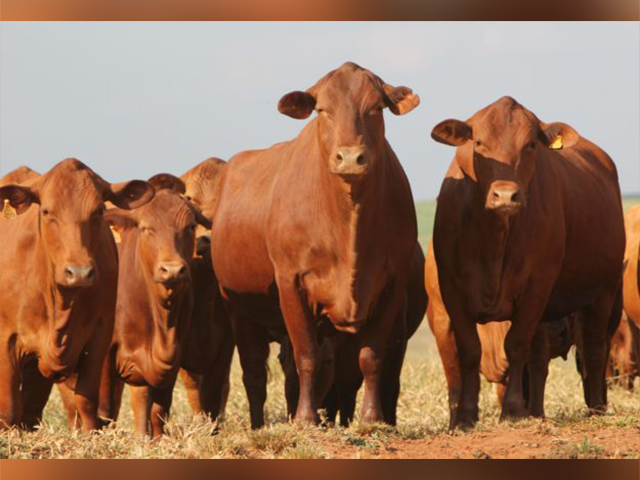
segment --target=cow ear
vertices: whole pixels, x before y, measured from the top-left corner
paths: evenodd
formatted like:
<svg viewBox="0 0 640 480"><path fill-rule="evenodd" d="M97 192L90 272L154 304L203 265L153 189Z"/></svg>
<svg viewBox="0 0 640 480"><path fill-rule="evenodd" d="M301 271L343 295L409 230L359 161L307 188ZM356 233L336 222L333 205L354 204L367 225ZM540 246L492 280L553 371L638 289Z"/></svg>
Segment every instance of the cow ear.
<svg viewBox="0 0 640 480"><path fill-rule="evenodd" d="M580 136L570 125L560 122L554 122L547 124L542 124L541 126L543 134L543 142L551 149L557 150L559 149L572 147L579 142Z"/></svg>
<svg viewBox="0 0 640 480"><path fill-rule="evenodd" d="M293 91L283 96L278 103L278 111L283 114L296 119L305 119L309 117L315 108L316 102L315 96L308 92L298 91Z"/></svg>
<svg viewBox="0 0 640 480"><path fill-rule="evenodd" d="M383 87L386 95L386 103L392 113L396 115L403 115L411 111L420 104L420 99L418 95L413 93L413 92L410 88L402 86L394 87L385 83Z"/></svg>
<svg viewBox="0 0 640 480"><path fill-rule="evenodd" d="M472 138L472 131L470 127L467 123L453 119L449 119L441 122L432 129L431 136L437 142L453 146L462 146L469 140Z"/></svg>
<svg viewBox="0 0 640 480"><path fill-rule="evenodd" d="M121 234L127 230L132 229L137 227L137 221L131 212L117 208L112 208L104 211L103 217L108 224L119 234Z"/></svg>
<svg viewBox="0 0 640 480"><path fill-rule="evenodd" d="M35 191L28 187L15 185L7 185L0 188L0 204L3 208L6 200L9 204L15 210L17 214L21 214L28 210L29 206L33 203L40 203L39 197Z"/></svg>
<svg viewBox="0 0 640 480"><path fill-rule="evenodd" d="M107 200L111 201L115 205L120 208L127 210L134 209L142 206L152 200L155 194L155 190L153 186L145 181L137 180L133 180L128 182L123 182L111 185L109 191Z"/></svg>
<svg viewBox="0 0 640 480"><path fill-rule="evenodd" d="M146 181L153 186L156 191L164 189L172 190L183 195L186 191L186 187L184 182L179 178L171 174L167 173L162 173L152 176Z"/></svg>

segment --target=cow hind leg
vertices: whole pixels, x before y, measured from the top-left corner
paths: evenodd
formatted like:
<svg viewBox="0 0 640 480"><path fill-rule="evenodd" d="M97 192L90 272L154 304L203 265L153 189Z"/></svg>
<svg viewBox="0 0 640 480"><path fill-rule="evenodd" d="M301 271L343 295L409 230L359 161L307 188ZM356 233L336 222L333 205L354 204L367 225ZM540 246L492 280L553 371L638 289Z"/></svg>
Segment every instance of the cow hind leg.
<svg viewBox="0 0 640 480"><path fill-rule="evenodd" d="M203 410L200 392L200 385L202 378L202 376L190 372L181 368L179 372L179 375L185 388L188 402L194 414L200 414Z"/></svg>
<svg viewBox="0 0 640 480"><path fill-rule="evenodd" d="M264 426L264 405L266 400L267 386L267 374L266 363L269 353L269 342L268 331L263 327L257 324L238 312L234 311L231 316L234 335L243 372L243 381L249 402L251 425L252 430Z"/></svg>
<svg viewBox="0 0 640 480"><path fill-rule="evenodd" d="M221 419L225 409L229 391L229 379L231 363L233 355L234 345L230 338L222 347L214 363L206 373L202 375L200 386L200 396L204 412L210 416L212 420Z"/></svg>

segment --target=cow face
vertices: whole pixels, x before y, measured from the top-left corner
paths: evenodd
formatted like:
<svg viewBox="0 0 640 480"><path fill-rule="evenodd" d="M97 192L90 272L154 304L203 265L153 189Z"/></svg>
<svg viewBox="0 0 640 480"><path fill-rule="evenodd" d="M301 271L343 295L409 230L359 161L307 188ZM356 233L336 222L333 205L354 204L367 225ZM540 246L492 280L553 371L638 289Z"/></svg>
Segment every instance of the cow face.
<svg viewBox="0 0 640 480"><path fill-rule="evenodd" d="M154 190L148 183L136 180L111 186L80 161L73 159L68 159L59 163L28 186L9 185L0 188L0 203L7 199L17 213L21 214L28 210L31 204L39 204L38 220L39 224L39 235L56 283L60 287L70 289L92 286L95 282L97 275L95 257L101 235L106 227L103 217L104 201L109 201L125 209L136 208L148 202L154 195Z"/></svg>
<svg viewBox="0 0 640 480"><path fill-rule="evenodd" d="M107 220L126 241L123 236L135 230L137 234L137 246L136 255L143 267L146 275L156 287L156 290L163 299L171 299L191 277L189 266L194 250L196 225L200 223L211 227L210 223L200 215L194 207L173 190L159 190L151 202L134 212L128 212L118 209L110 209L104 215Z"/></svg>
<svg viewBox="0 0 640 480"><path fill-rule="evenodd" d="M326 75L312 87L305 91L294 91L281 98L278 106L279 112L298 119L307 118L315 109L318 113L318 138L321 155L328 160L328 167L330 171L348 181L357 181L375 166L376 153L381 151L384 143L384 122L382 112L387 106L395 115L402 115L409 112L419 104L419 97L406 87L394 87L384 82L371 72L349 62Z"/></svg>
<svg viewBox="0 0 640 480"><path fill-rule="evenodd" d="M483 195L486 209L507 216L513 215L526 205L527 197L527 189L541 155L546 155L549 149L555 149L572 147L578 142L579 136L571 126L561 123L544 124L536 116L509 97L504 97L477 113L465 122L457 120L446 120L438 124L432 131L432 138L441 143L460 147L457 154L461 166L465 173L476 180Z"/></svg>
<svg viewBox="0 0 640 480"><path fill-rule="evenodd" d="M216 188L219 181L221 172L226 165L225 161L218 158L212 157L195 166L180 177L184 183L186 188L183 196L194 205L202 214L205 218L212 218L215 205L216 195ZM199 229L198 236L206 233Z"/></svg>

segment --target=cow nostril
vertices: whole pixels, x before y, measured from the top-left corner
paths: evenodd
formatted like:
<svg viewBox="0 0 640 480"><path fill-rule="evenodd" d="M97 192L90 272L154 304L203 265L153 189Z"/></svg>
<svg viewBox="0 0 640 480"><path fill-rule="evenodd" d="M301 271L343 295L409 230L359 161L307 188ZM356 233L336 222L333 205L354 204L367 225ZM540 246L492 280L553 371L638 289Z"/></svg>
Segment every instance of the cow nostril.
<svg viewBox="0 0 640 480"><path fill-rule="evenodd" d="M520 198L519 192L516 192L512 194L511 199L512 202L519 202L519 198Z"/></svg>
<svg viewBox="0 0 640 480"><path fill-rule="evenodd" d="M161 266L160 268L160 272L164 274L165 274L169 273L169 269L164 266Z"/></svg>
<svg viewBox="0 0 640 480"><path fill-rule="evenodd" d="M339 151L336 156L337 160L340 162L344 161L343 160L343 157L341 153Z"/></svg>
<svg viewBox="0 0 640 480"><path fill-rule="evenodd" d="M363 154L359 154L356 160L357 164L360 165L364 165L365 161L364 155Z"/></svg>
<svg viewBox="0 0 640 480"><path fill-rule="evenodd" d="M493 190L492 195L494 199L500 199L501 197L500 193L496 190Z"/></svg>
<svg viewBox="0 0 640 480"><path fill-rule="evenodd" d="M75 276L73 271L71 268L67 267L66 267L64 271L65 275L67 279L71 279Z"/></svg>
<svg viewBox="0 0 640 480"><path fill-rule="evenodd" d="M182 276L186 273L186 268L187 267L183 266L179 269L178 273L181 277Z"/></svg>

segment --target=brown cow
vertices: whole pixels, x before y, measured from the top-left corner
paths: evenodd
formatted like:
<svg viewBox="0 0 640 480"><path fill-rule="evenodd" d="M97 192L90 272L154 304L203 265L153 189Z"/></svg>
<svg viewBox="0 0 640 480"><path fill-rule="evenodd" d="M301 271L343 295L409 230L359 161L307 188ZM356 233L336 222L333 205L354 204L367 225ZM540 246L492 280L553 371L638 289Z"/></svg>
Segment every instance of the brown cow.
<svg viewBox="0 0 640 480"><path fill-rule="evenodd" d="M20 185L35 179L41 175L27 166L21 166L9 172L0 179L0 186L9 185Z"/></svg>
<svg viewBox="0 0 640 480"><path fill-rule="evenodd" d="M115 326L110 349L102 373L100 393L100 415L117 421L124 382L131 386L131 403L134 415L134 430L139 433L148 433L150 424L152 437L162 435L164 428L164 421L169 414L173 390L190 325L193 303L191 263L195 242L196 223L209 224L193 206L172 189L162 189L153 178L149 180L158 190L153 200L143 207L131 213L116 209L108 209L104 216L122 238L118 245L120 272L118 279L118 291Z"/></svg>
<svg viewBox="0 0 640 480"><path fill-rule="evenodd" d="M620 385L629 390L633 390L635 378L639 376L638 350L640 342L640 330L629 319L624 312L620 324L613 337L611 343L609 359L607 366L607 377L612 383Z"/></svg>
<svg viewBox="0 0 640 480"><path fill-rule="evenodd" d="M626 265L623 278L623 307L630 320L640 329L640 299L639 286L640 282L639 278L640 272L639 263L640 257L639 253L640 249L640 204L629 208L625 213L624 217L627 239L624 257L625 266Z"/></svg>
<svg viewBox="0 0 640 480"><path fill-rule="evenodd" d="M625 386L629 389L633 388L634 379L638 374L640 355L638 335L640 327L640 295L638 291L638 254L640 246L640 205L635 205L627 210L624 215L626 235L626 245L624 257L623 292L623 305L624 313L619 327L612 340L611 350L607 374L617 382Z"/></svg>
<svg viewBox="0 0 640 480"><path fill-rule="evenodd" d="M148 202L155 193L147 182L135 181L112 186L77 159L65 159L26 186L6 185L0 188L0 201L7 199L19 215L15 219L0 218L0 264L2 271L0 282L0 343L0 428L23 423L30 427L39 421L53 381L61 381L77 372L73 398L84 430L96 429L100 424L97 416L100 369L107 351L114 321L118 267L116 247L103 216L104 204L107 200L123 208L136 208Z"/></svg>
<svg viewBox="0 0 640 480"><path fill-rule="evenodd" d="M292 341L300 382L300 395L295 420L313 422L318 420L313 378L318 368L317 320L326 316L337 329L352 333L364 330L359 362L366 381L362 417L366 423L383 419L380 391L385 351L394 328L404 328L395 321L404 304L409 263L417 238L416 214L407 177L384 135L383 109L387 107L396 115L406 114L418 105L420 99L405 87L392 87L371 72L349 62L324 76L309 90L292 92L279 99L278 111L294 118L305 119L315 110L319 113L296 138L264 150L242 152L234 156L222 173L213 221L211 248L214 270L231 308L230 312L250 406L252 428L264 425L263 407L266 396L266 359L268 355L268 330L285 327Z"/></svg>
<svg viewBox="0 0 640 480"><path fill-rule="evenodd" d="M455 333L460 363L462 387L456 416L451 425L472 426L478 419L479 367L481 352L476 323L511 319L512 325L505 340L505 350L510 368L508 385L502 408L502 417L522 417L526 412L522 389L524 365L538 324L579 311L586 354L583 381L586 402L592 413L606 410L605 373L609 341L620 321L622 268L625 239L620 193L615 165L603 150L582 137L569 125L561 123L545 124L510 97L503 97L466 121L444 120L433 129L432 136L436 141L458 147L440 191L434 226L433 242L442 296ZM529 365L530 383L543 385L544 368ZM607 234L594 235L594 225Z"/></svg>
<svg viewBox="0 0 640 480"><path fill-rule="evenodd" d="M152 202L132 214L118 210L110 210L104 215L122 237L119 245L120 270L115 328L108 361L103 373L103 387L101 391L101 408L107 418L116 418L119 401L114 401L113 392L122 391L118 383L123 381L131 385L131 401L134 414L135 430L140 433L147 432L150 421L152 437L163 434L165 417L169 415L173 389L190 325L193 303L192 277L191 268L197 223L211 226L191 205L173 190L159 190Z"/></svg>
<svg viewBox="0 0 640 480"><path fill-rule="evenodd" d="M461 381L455 335L440 293L437 268L433 251L433 243L430 241L425 266L425 282L429 300L427 314L430 328L435 337L442 363L448 387L451 418L455 417L455 408L458 403L461 390ZM510 321L481 324L476 325L481 347L480 372L488 382L496 384L498 401L501 406L508 383L509 365L504 348L504 342L511 325ZM537 333L534 337L529 357L533 363L537 361L547 373L550 359L562 356L566 360L573 338L570 320L566 318L557 321L539 325ZM525 377L523 387L529 415L544 417L544 384L535 386L543 390L530 389L527 378Z"/></svg>
<svg viewBox="0 0 640 480"><path fill-rule="evenodd" d="M182 358L182 365L180 375L186 388L189 402L195 413L203 412L215 419L224 412L229 390L229 376L233 352L235 346L230 324L211 262L210 232L200 225L197 232L196 256L193 261L194 307L190 330ZM185 186L184 196L198 208L206 218L210 218L213 213L209 210L215 202L215 193L220 174L227 162L218 158L212 157L197 165L181 176Z"/></svg>
<svg viewBox="0 0 640 480"><path fill-rule="evenodd" d="M326 410L328 422L334 423L338 412L340 413L340 424L345 427L350 424L354 416L357 393L362 383L363 379L358 363L358 356L362 339L362 334L353 335L334 331L322 339L320 354L321 372L317 385L318 404ZM393 343L394 347L386 354L390 360L385 366L392 369L385 377L389 380L382 385L382 405L385 422L395 426L397 402L400 390L400 376L408 339L416 332L424 318L428 300L424 283L424 272L425 258L421 246L417 243L411 262L407 290L407 301L405 313L406 337L399 337ZM299 387L291 343L286 337L282 343L279 359L285 373L285 390L289 415L293 416L297 407Z"/></svg>

